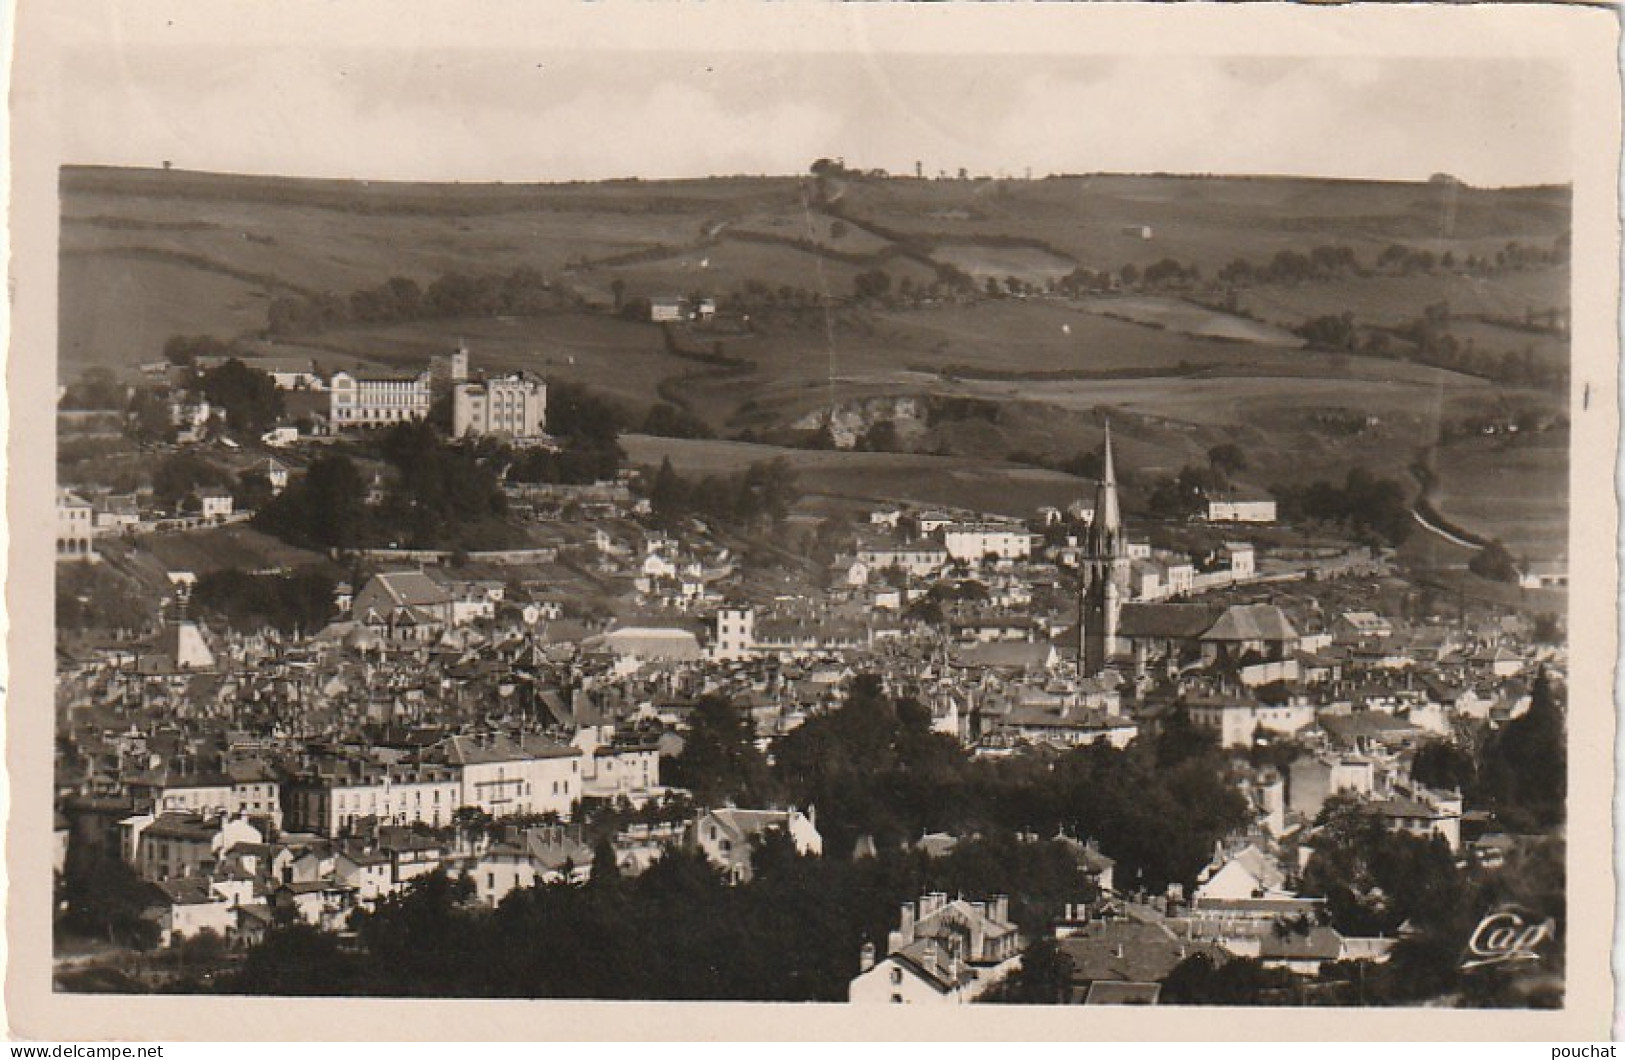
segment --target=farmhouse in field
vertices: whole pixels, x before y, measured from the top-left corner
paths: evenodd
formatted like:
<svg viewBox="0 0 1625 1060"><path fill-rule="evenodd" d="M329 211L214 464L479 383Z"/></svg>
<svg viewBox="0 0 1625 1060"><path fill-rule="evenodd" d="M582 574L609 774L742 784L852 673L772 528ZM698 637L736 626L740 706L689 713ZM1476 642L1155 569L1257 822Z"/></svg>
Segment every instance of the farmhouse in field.
<svg viewBox="0 0 1625 1060"><path fill-rule="evenodd" d="M714 299L708 298L690 299L681 297L663 296L650 299L650 321L658 323L699 321L707 322L713 319L716 313L716 304Z"/></svg>

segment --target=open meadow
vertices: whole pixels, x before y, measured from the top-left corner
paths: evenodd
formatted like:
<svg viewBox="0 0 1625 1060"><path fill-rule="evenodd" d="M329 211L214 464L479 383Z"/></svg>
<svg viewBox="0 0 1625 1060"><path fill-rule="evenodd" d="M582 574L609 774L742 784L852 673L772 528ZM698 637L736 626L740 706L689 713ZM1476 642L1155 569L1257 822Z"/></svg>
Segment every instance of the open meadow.
<svg viewBox="0 0 1625 1060"><path fill-rule="evenodd" d="M124 370L159 358L169 336L207 334L238 341L258 365L417 369L461 340L483 371L527 370L588 386L621 404L634 424L658 400L681 405L722 437L788 441L834 413L862 425L905 398L932 412L900 432L912 454L790 454L816 491L932 501L989 495L1006 509L1074 494L1072 482L1022 478L1012 454L1064 461L1097 445L1108 415L1118 430L1126 475L1146 481L1201 461L1212 446L1235 441L1249 456L1244 486L1336 479L1357 465L1404 480L1452 420L1507 414L1519 401L1561 412L1561 397L1426 366L1311 350L1291 329L1314 317L1349 313L1361 324L1398 325L1448 301L1456 340L1491 353L1530 351L1543 366L1567 362L1566 339L1509 323L1567 305L1568 267L1538 263L1474 275L1446 268L1406 276L1368 273L1389 246L1490 259L1513 244L1545 250L1568 230L1567 188L1474 189L1459 184L1101 175L1025 180L879 180L832 176L528 185L428 185L238 177L179 172L70 168L63 171L60 379L75 380L89 364ZM401 275L426 288L446 272L504 274L522 267L545 277L553 304L514 315L335 323L299 336L267 337L267 312L274 298L348 295ZM1237 286L1233 314L1162 291L984 298L985 281L1014 276L1040 288L1077 268L1112 270L1173 260L1211 280L1224 265L1328 246L1352 248L1361 268L1330 278ZM1446 450L1433 461L1441 511L1535 553L1550 539L1551 485L1567 462L1560 447L1544 457L1503 463ZM694 294L729 300L748 288L771 292L770 305L713 327L677 327L670 344L659 327L611 313L613 301ZM852 293L865 272L920 290L956 269L975 280L974 297L856 302ZM970 400L982 411L938 416L942 403ZM706 449L658 442L691 463ZM658 443L641 439L629 448L640 461ZM756 450L725 449L735 461Z"/></svg>

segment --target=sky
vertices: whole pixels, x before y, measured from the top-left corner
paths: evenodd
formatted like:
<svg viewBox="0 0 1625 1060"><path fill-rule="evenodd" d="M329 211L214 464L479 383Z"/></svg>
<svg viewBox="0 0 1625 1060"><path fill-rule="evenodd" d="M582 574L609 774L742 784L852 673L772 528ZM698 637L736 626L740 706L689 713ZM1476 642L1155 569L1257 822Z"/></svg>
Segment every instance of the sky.
<svg viewBox="0 0 1625 1060"><path fill-rule="evenodd" d="M497 33L473 44L466 35L443 44L419 34L412 41L355 47L346 37L200 48L149 37L90 47L73 56L63 83L63 161L274 174L408 180L543 181L799 173L820 156L887 170L1009 175L1090 172L1272 173L1417 180L1445 171L1479 186L1570 181L1568 85L1561 65L1536 59L1189 56L1120 52L1057 54L1046 50L932 53L860 45L821 51L686 45L680 49L512 47Z"/></svg>

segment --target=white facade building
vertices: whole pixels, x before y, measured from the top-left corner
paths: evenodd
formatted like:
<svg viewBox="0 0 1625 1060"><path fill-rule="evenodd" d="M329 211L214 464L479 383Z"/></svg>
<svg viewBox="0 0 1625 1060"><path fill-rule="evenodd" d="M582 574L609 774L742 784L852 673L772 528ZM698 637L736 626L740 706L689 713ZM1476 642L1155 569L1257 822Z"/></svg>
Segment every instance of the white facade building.
<svg viewBox="0 0 1625 1060"><path fill-rule="evenodd" d="M57 525L56 540L56 556L61 559L96 560L97 556L92 547L92 539L94 532L94 510L91 504L70 491L58 489L56 504Z"/></svg>
<svg viewBox="0 0 1625 1060"><path fill-rule="evenodd" d="M1214 522L1272 523L1277 520L1277 505L1275 500L1266 498L1225 497L1208 499L1207 521Z"/></svg>
<svg viewBox="0 0 1625 1060"><path fill-rule="evenodd" d="M1013 560L1025 560L1031 556L1032 535L1022 528L969 524L960 524L945 528L943 532L944 547L952 560L974 563L988 557Z"/></svg>
<svg viewBox="0 0 1625 1060"><path fill-rule="evenodd" d="M453 389L453 433L455 437L492 435L520 439L540 437L545 431L547 391L546 384L522 372L490 378L480 382L458 382Z"/></svg>
<svg viewBox="0 0 1625 1060"><path fill-rule="evenodd" d="M364 375L341 371L332 376L330 394L330 422L335 429L362 426L377 426L423 419L428 415L432 401L430 373L425 371L409 376Z"/></svg>

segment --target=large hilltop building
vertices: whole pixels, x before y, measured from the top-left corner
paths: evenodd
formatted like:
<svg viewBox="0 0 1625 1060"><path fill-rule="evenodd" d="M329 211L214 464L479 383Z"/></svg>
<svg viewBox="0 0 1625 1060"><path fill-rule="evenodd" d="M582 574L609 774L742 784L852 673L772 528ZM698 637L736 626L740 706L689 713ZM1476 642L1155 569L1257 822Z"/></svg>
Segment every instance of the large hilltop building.
<svg viewBox="0 0 1625 1060"><path fill-rule="evenodd" d="M458 380L453 387L453 436L498 436L513 439L528 439L543 436L545 425L547 389L546 384L522 371L475 381Z"/></svg>
<svg viewBox="0 0 1625 1060"><path fill-rule="evenodd" d="M329 420L334 429L381 426L427 418L438 401L449 400L452 436L494 436L517 440L540 438L545 432L547 388L543 381L527 373L517 372L488 378L472 376L468 348L460 343L454 351L434 357L426 370L410 376L341 371L334 374L329 385Z"/></svg>
<svg viewBox="0 0 1625 1060"><path fill-rule="evenodd" d="M410 375L392 375L339 371L333 375L330 387L330 421L333 428L377 426L422 419L428 416L432 401L430 372L425 371Z"/></svg>

